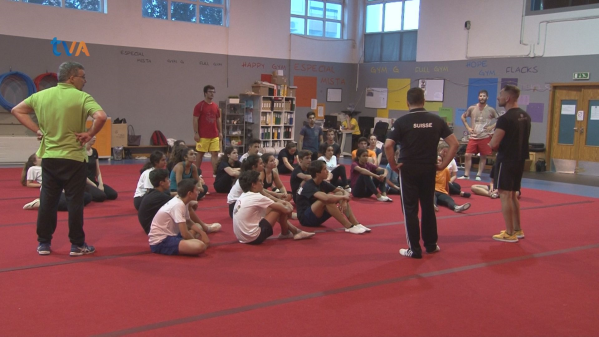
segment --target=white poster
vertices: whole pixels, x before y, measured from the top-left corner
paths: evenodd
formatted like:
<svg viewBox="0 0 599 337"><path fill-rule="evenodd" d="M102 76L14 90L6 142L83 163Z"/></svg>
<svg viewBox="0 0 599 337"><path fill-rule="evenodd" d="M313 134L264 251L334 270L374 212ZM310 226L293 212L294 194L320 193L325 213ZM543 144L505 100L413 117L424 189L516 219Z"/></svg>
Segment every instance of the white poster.
<svg viewBox="0 0 599 337"><path fill-rule="evenodd" d="M576 105L562 105L561 110L561 114L564 115L575 115L576 111Z"/></svg>
<svg viewBox="0 0 599 337"><path fill-rule="evenodd" d="M584 121L584 111L578 111L577 114L577 120L580 121Z"/></svg>
<svg viewBox="0 0 599 337"><path fill-rule="evenodd" d="M430 102L442 102L444 99L444 80L431 80L419 79L419 87L425 91L425 101Z"/></svg>
<svg viewBox="0 0 599 337"><path fill-rule="evenodd" d="M317 99L311 99L311 109L313 110L317 109Z"/></svg>
<svg viewBox="0 0 599 337"><path fill-rule="evenodd" d="M599 106L592 106L591 109L591 113L590 120L599 120Z"/></svg>
<svg viewBox="0 0 599 337"><path fill-rule="evenodd" d="M388 92L387 88L366 88L365 108L386 109L387 107L387 94Z"/></svg>

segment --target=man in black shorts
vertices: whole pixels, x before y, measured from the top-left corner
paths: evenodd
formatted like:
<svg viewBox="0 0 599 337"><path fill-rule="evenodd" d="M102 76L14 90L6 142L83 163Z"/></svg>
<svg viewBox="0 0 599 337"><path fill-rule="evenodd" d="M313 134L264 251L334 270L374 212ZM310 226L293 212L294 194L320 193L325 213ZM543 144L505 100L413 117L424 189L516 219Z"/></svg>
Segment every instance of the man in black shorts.
<svg viewBox="0 0 599 337"><path fill-rule="evenodd" d="M402 202L407 236L408 248L398 251L402 256L414 258L422 258L422 250L420 244L420 231L418 215L418 203L422 208L422 237L427 254L439 252L436 217L434 207L435 178L437 170L444 170L455 156L459 143L444 120L437 115L427 112L424 108L424 91L419 88L411 88L407 94L407 100L410 113L396 120L388 134L385 146L385 151L391 170L396 171L401 168L399 172ZM448 153L437 166L437 148L440 138L444 139L449 146ZM394 153L396 142L401 148L398 163L396 162Z"/></svg>
<svg viewBox="0 0 599 337"><path fill-rule="evenodd" d="M517 193L520 189L525 160L529 158L529 140L531 125L531 118L526 112L518 107L518 100L520 91L516 86L506 85L501 91L498 97L498 106L506 108L507 112L498 119L495 132L490 143L491 148L498 151L494 168L494 182L498 189L502 207L502 212L506 225L506 229L493 237L494 240L506 242L516 242L524 237L520 222L520 207Z"/></svg>

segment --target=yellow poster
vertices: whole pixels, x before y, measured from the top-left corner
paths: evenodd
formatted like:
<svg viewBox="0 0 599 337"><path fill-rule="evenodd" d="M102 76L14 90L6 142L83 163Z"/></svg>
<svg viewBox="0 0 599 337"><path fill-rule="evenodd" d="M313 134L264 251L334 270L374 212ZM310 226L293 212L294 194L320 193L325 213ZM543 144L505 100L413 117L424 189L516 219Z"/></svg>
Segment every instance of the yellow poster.
<svg viewBox="0 0 599 337"><path fill-rule="evenodd" d="M411 83L411 79L392 79L390 78L387 85L388 89L388 110L399 110L406 111L408 110L407 101L407 92L410 88Z"/></svg>

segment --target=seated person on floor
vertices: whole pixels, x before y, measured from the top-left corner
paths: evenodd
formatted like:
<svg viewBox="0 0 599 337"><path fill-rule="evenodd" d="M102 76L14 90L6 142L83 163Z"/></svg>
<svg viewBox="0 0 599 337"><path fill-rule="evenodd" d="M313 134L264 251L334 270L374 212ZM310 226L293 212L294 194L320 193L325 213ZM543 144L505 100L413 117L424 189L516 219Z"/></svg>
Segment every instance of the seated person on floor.
<svg viewBox="0 0 599 337"><path fill-rule="evenodd" d="M308 227L315 227L320 226L332 216L345 227L345 231L349 233L358 234L371 231L370 229L360 224L355 217L349 204L350 196L348 192L325 181L328 175L328 171L326 165L323 161L318 160L311 163L309 169L311 179L305 182L299 189L297 197L298 218L302 225Z"/></svg>
<svg viewBox="0 0 599 337"><path fill-rule="evenodd" d="M288 174L292 172L294 168L294 163L297 158L297 144L290 140L285 147L279 152L278 157L279 162L277 167L279 174Z"/></svg>
<svg viewBox="0 0 599 337"><path fill-rule="evenodd" d="M175 165L170 173L171 187L171 195L176 194L178 190L177 186L180 181L184 179L192 179L198 182L198 200L202 199L208 192L208 187L201 177L202 171L195 165L197 152L194 149L185 147L187 148L178 148L176 155L179 161Z"/></svg>
<svg viewBox="0 0 599 337"><path fill-rule="evenodd" d="M134 195L134 206L136 210L138 210L144 195L153 187L149 179L149 175L151 171L158 168L165 169L167 164L166 161L166 157L163 152L159 151L154 151L150 156L149 161L144 165L140 171L140 175Z"/></svg>
<svg viewBox="0 0 599 337"><path fill-rule="evenodd" d="M259 173L264 171L264 164L261 157L257 155L251 155L241 164L241 173L248 171L255 171ZM240 185L239 178L232 187L227 197L227 202L229 206L229 214L232 219L233 217L233 210L236 202L243 193L243 191Z"/></svg>
<svg viewBox="0 0 599 337"><path fill-rule="evenodd" d="M467 192L463 192L460 185L455 181L457 179L458 167L454 157L447 167L450 173L451 177L449 183L449 195L459 195L466 198L470 198L471 194ZM448 152L449 146L446 142L443 141L438 144L438 154L442 159L446 156Z"/></svg>
<svg viewBox="0 0 599 337"><path fill-rule="evenodd" d="M155 169L149 173L149 178L154 188L148 191L141 202L138 212L138 219L146 234L149 234L152 221L159 209L173 198L170 193L170 182L168 169ZM195 212L198 204L197 201L192 201L187 204L191 220L195 223L200 224L204 232L209 233L217 232L221 229L221 225L219 223L207 224L201 220L199 218Z"/></svg>
<svg viewBox="0 0 599 337"><path fill-rule="evenodd" d="M357 155L351 167L351 187L353 196L359 198L368 198L372 195L375 195L378 201L385 202L392 202L391 198L387 197L386 192L386 178L388 174L388 171L373 164L368 161L368 150L361 148L357 149Z"/></svg>
<svg viewBox="0 0 599 337"><path fill-rule="evenodd" d="M317 159L324 161L329 172L329 174L326 180L328 182L335 186L338 186L343 188L349 192L352 192L346 175L346 169L344 165L339 163L338 162L337 158L334 154L334 147L329 144L325 142L320 145L320 151L323 155Z"/></svg>
<svg viewBox="0 0 599 337"><path fill-rule="evenodd" d="M21 184L24 186L34 188L41 188L42 180L42 169L41 165L42 159L35 154L32 154L24 165L21 175ZM63 190L60 196L57 208L58 211L67 211L67 204L66 196ZM38 209L40 205L40 199L37 198L32 201L24 205L23 208L25 210ZM84 191L84 206L89 204L92 200L92 195Z"/></svg>
<svg viewBox="0 0 599 337"><path fill-rule="evenodd" d="M388 173L386 180L387 194L401 195L401 188L399 179L399 175L398 171L392 170L388 162L385 168ZM395 158L399 158L399 146L396 146L395 154Z"/></svg>
<svg viewBox="0 0 599 337"><path fill-rule="evenodd" d="M369 138L368 149L371 151L375 152L376 156L376 165L381 165L381 161L383 153L382 149L376 146L378 141L377 136L372 134Z"/></svg>
<svg viewBox="0 0 599 337"><path fill-rule="evenodd" d="M359 149L363 149L367 151L367 162L375 165L378 165L376 153L373 151L368 149L368 139L365 137L360 137L358 140L357 149L352 151L352 160L356 160L357 152Z"/></svg>
<svg viewBox="0 0 599 337"><path fill-rule="evenodd" d="M491 180L489 184L490 185L486 185L476 184L471 186L471 189L474 194L484 196L491 197L489 198L495 199L499 198L499 194L498 189L495 188L493 179L494 173L494 165L491 169L490 174ZM516 192L518 200L521 196L521 191Z"/></svg>
<svg viewBox="0 0 599 337"><path fill-rule="evenodd" d="M192 179L183 179L178 185L177 195L161 207L153 218L148 236L150 248L153 253L168 255L197 255L203 252L207 249L209 242L207 234L203 231L201 226L191 220L189 210L187 206L190 202L197 200L198 194L197 182Z"/></svg>
<svg viewBox="0 0 599 337"><path fill-rule="evenodd" d="M96 137L95 135L85 146L88 157L87 166L87 183L85 191L91 194L93 202L102 202L106 200L116 200L119 194L111 187L103 183L103 181L98 158L98 151L92 147L95 143Z"/></svg>
<svg viewBox="0 0 599 337"><path fill-rule="evenodd" d="M219 161L215 180L213 185L217 193L229 193L233 185L237 179L240 173L241 164L238 160L238 152L236 148L232 147L227 147L224 152L224 154L220 157Z"/></svg>
<svg viewBox="0 0 599 337"><path fill-rule="evenodd" d="M298 152L298 156L299 164L297 165L292 173L290 180L290 183L292 191L292 197L295 203L296 202L297 194L300 186L306 181L311 179L311 175L309 173L309 167L312 160L312 152L308 150L303 150Z"/></svg>
<svg viewBox="0 0 599 337"><path fill-rule="evenodd" d="M291 194L287 193L286 189L281 180L276 166L274 155L269 153L261 155L262 160L264 164L264 170L260 173L260 177L263 182L264 190L275 198L290 201L292 198Z"/></svg>
<svg viewBox="0 0 599 337"><path fill-rule="evenodd" d="M169 153L167 154L168 158L166 169L169 171L169 174L178 161L176 157L176 150L181 147L182 148L187 148L187 146L184 141L180 140L176 140L178 141L175 141Z"/></svg>
<svg viewBox="0 0 599 337"><path fill-rule="evenodd" d="M437 205L445 206L454 211L458 213L462 212L470 208L470 203L466 203L462 205L456 205L453 199L449 194L449 188L448 184L450 180L450 175L449 170L447 167L440 171L437 171L436 176L435 184L434 205L436 211L439 210ZM438 156L437 161L439 165L442 161L441 156Z"/></svg>
<svg viewBox="0 0 599 337"><path fill-rule="evenodd" d="M278 238L281 239L293 238L297 240L308 238L316 234L302 231L289 223L287 219L294 207L289 202L281 200L274 201L261 194L263 188L259 173L252 170L242 172L238 181L244 193L239 198L236 202L234 207L233 226L234 232L239 242L256 245L261 243L269 237L273 235L273 228L277 221L281 228L281 233Z"/></svg>
<svg viewBox="0 0 599 337"><path fill-rule="evenodd" d="M247 158L247 157L251 155L256 155L261 156L263 155L259 151L261 145L261 141L258 139L253 139L249 141L248 146L248 152L242 155L240 159L239 158L240 162L244 162Z"/></svg>

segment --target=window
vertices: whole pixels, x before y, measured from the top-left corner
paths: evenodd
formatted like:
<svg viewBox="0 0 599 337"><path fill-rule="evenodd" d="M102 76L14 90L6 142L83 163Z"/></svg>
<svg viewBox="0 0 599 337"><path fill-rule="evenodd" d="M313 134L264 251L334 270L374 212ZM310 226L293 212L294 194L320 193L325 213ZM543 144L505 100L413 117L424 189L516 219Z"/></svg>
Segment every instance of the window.
<svg viewBox="0 0 599 337"><path fill-rule="evenodd" d="M291 0L291 7L290 30L291 34L314 36L339 39L342 39L343 11L343 0Z"/></svg>
<svg viewBox="0 0 599 337"><path fill-rule="evenodd" d="M166 20L190 22L223 26L225 21L225 0L181 0L177 1L171 0L142 0L142 17L154 18Z"/></svg>
<svg viewBox="0 0 599 337"><path fill-rule="evenodd" d="M90 11L100 12L105 13L106 11L105 0L13 0L11 1L20 2L38 4L49 6L58 7Z"/></svg>
<svg viewBox="0 0 599 337"><path fill-rule="evenodd" d="M599 0L527 0L529 4L527 14L545 14L549 12L559 12L577 10L581 10L593 8L599 8ZM586 7L579 7L584 6Z"/></svg>
<svg viewBox="0 0 599 337"><path fill-rule="evenodd" d="M364 59L365 62L381 62L412 61L416 60L417 33L419 21L419 14L420 0L368 0L366 4Z"/></svg>

